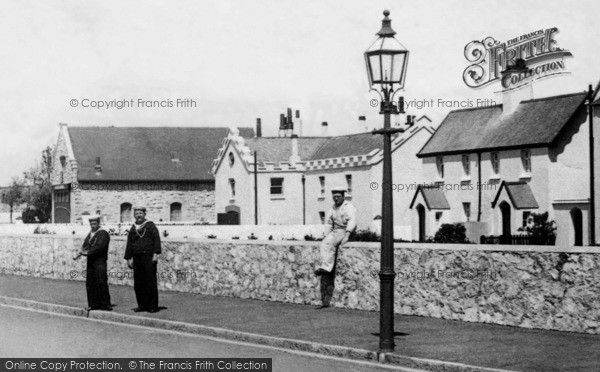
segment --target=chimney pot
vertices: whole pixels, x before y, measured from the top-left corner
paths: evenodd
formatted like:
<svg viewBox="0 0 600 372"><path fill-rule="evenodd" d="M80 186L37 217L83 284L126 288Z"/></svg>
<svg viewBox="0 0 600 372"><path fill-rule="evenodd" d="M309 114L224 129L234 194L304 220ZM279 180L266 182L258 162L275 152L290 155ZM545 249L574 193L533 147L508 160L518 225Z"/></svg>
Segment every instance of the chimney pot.
<svg viewBox="0 0 600 372"><path fill-rule="evenodd" d="M261 118L257 118L256 121L256 137L258 138L262 137L262 131Z"/></svg>

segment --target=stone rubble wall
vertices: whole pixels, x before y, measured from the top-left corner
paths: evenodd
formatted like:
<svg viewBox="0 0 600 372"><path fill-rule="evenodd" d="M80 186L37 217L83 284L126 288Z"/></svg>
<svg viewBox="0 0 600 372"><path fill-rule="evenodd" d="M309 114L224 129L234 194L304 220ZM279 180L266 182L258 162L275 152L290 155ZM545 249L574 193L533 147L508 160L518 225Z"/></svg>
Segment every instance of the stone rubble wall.
<svg viewBox="0 0 600 372"><path fill-rule="evenodd" d="M600 250L590 247L571 247L567 253L557 247L513 246L444 245L403 243L395 246L396 289L395 294L395 311L400 314L413 315L524 327L600 334ZM318 253L318 242L302 242L196 240L163 239L163 249L158 268L160 289L165 290L314 305L319 304L319 282L313 272ZM72 257L82 242L82 237L50 235L1 235L0 240L0 273L68 280L84 280L85 260L73 261ZM338 255L338 274L333 302L336 307L377 311L379 302L379 243L350 243ZM112 237L109 258L109 280L112 285L132 285L132 274L123 259L125 240L121 237Z"/></svg>

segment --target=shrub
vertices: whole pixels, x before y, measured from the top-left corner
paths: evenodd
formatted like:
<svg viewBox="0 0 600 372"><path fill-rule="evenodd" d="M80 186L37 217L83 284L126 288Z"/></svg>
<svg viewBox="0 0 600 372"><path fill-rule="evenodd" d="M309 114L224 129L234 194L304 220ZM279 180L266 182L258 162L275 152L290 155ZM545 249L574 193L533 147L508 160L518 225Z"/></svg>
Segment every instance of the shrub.
<svg viewBox="0 0 600 372"><path fill-rule="evenodd" d="M352 234L351 235L349 241L366 242L379 242L381 241L381 237L376 233L372 231L368 230L359 230Z"/></svg>
<svg viewBox="0 0 600 372"><path fill-rule="evenodd" d="M470 243L466 236L466 230L465 226L461 223L457 223L453 224L442 224L439 230L438 230L433 238L433 242L438 243Z"/></svg>
<svg viewBox="0 0 600 372"><path fill-rule="evenodd" d="M23 223L27 224L28 223L36 223L36 214L35 210L28 208L22 212L22 219Z"/></svg>
<svg viewBox="0 0 600 372"><path fill-rule="evenodd" d="M232 239L235 240L239 240L239 236L233 236Z"/></svg>
<svg viewBox="0 0 600 372"><path fill-rule="evenodd" d="M163 233L163 235L165 238L169 236L169 234L167 230L164 230Z"/></svg>
<svg viewBox="0 0 600 372"><path fill-rule="evenodd" d="M548 212L537 214L539 213L531 213L530 217L532 221L531 223L524 227L520 227L518 231L529 233L528 234L533 237L543 239L552 239L556 237L556 233L555 232L557 228L554 220L548 221L549 216Z"/></svg>
<svg viewBox="0 0 600 372"><path fill-rule="evenodd" d="M42 227L38 226L34 229L33 233L36 234L55 234L55 232L51 231L46 227L40 228Z"/></svg>
<svg viewBox="0 0 600 372"><path fill-rule="evenodd" d="M256 240L258 239L252 232L250 236L248 236L249 241L250 240Z"/></svg>
<svg viewBox="0 0 600 372"><path fill-rule="evenodd" d="M315 237L311 234L307 234L309 235L305 235L304 238L305 241L316 241L321 240L323 239L319 239Z"/></svg>
<svg viewBox="0 0 600 372"><path fill-rule="evenodd" d="M209 239L215 239L218 237L215 235L211 234L206 237Z"/></svg>

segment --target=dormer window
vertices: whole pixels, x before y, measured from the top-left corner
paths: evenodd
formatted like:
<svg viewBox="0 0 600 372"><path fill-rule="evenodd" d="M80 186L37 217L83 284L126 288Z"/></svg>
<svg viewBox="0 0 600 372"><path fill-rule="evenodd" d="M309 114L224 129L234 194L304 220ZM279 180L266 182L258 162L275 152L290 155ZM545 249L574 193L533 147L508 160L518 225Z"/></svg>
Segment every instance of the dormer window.
<svg viewBox="0 0 600 372"><path fill-rule="evenodd" d="M64 171L66 167L66 157L64 156L60 156L60 163L63 170Z"/></svg>
<svg viewBox="0 0 600 372"><path fill-rule="evenodd" d="M173 162L178 162L180 161L177 151L171 151L170 153L172 163Z"/></svg>
<svg viewBox="0 0 600 372"><path fill-rule="evenodd" d="M235 159L235 158L232 152L230 152L228 156L229 158L229 165L232 166L234 165Z"/></svg>

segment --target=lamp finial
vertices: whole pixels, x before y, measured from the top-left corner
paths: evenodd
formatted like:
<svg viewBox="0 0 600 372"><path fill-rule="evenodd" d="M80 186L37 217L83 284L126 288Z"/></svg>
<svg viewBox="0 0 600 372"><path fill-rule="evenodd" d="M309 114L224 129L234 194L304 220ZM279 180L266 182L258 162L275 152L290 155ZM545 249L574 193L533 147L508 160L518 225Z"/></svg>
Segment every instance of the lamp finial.
<svg viewBox="0 0 600 372"><path fill-rule="evenodd" d="M375 35L377 35L381 37L393 37L396 33L391 27L391 21L388 17L390 13L387 9L383 11L384 17L382 21L382 27L380 31Z"/></svg>

